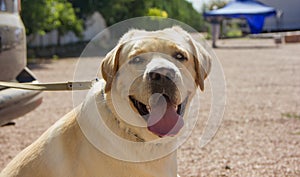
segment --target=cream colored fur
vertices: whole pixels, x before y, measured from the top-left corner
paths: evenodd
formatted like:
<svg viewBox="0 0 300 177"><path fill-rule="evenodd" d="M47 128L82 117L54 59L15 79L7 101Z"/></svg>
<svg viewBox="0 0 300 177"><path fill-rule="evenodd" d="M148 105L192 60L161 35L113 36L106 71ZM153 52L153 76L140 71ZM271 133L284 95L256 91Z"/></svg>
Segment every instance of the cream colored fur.
<svg viewBox="0 0 300 177"><path fill-rule="evenodd" d="M140 37L141 42L144 37L162 36L172 41L181 48L186 48L195 53L185 65L190 71L196 85L203 89L203 81L206 77L210 69L210 58L206 52L190 37L188 33L177 27L161 31L155 32L149 32L134 30L127 33L120 41L119 45L110 53L106 57L102 66L102 71L104 79L97 83L90 91L85 101L80 105L62 118L46 131L43 135L14 158L0 174L1 177L175 177L177 173L176 151L173 151L158 159L149 161L135 162L124 161L110 156L104 151L99 150L99 147L112 152L123 157L142 159L148 157L158 149L163 149L167 150L173 146L171 138L169 144L165 147L158 148L159 144L148 147L144 152L140 153L135 149L140 146L125 146L110 135L105 129L105 126L115 134L124 139L142 144L144 142L155 140L160 138L148 131L147 128L139 128L129 125L119 117L113 107L111 92L114 77L117 71L116 64L120 66L130 59L129 55L133 48L132 42L126 43L135 37ZM164 46L153 39L153 46L149 46L149 52L153 52ZM173 50L166 47L166 53ZM116 92L121 95L120 91L120 87ZM196 88L191 87L192 91ZM158 48L152 47L157 45Z"/></svg>

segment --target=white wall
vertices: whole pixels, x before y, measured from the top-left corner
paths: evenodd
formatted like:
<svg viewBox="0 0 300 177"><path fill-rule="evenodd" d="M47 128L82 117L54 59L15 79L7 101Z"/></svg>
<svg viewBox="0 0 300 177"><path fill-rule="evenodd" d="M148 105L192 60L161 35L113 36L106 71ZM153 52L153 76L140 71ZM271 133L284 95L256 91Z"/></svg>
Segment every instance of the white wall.
<svg viewBox="0 0 300 177"><path fill-rule="evenodd" d="M85 22L85 30L83 33L83 37L82 41L89 41L94 37L100 32L104 30L106 27L106 23L104 19L100 13L96 12L88 18ZM31 46L43 46L56 45L57 43L57 36L58 34L56 30L54 30L42 36L37 36L32 40L27 40L30 41L28 45ZM67 44L74 43L80 41L80 40L73 32L69 32L63 36L61 36L60 40L62 45ZM30 39L34 36L29 36L26 38ZM109 38L109 34L105 34L108 36Z"/></svg>

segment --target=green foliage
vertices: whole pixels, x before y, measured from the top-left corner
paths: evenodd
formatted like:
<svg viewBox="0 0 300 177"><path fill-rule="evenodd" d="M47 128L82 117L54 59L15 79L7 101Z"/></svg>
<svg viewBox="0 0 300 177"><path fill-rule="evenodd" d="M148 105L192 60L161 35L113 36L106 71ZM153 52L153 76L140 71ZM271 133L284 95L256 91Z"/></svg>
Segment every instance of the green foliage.
<svg viewBox="0 0 300 177"><path fill-rule="evenodd" d="M72 31L78 36L80 36L83 30L83 25L82 21L77 18L75 12L74 8L73 8L71 3L66 0L22 0L22 7L21 16L23 20L24 24L26 28L26 32L28 35L33 34L40 34L42 35L52 30L57 29L61 35L68 31Z"/></svg>
<svg viewBox="0 0 300 177"><path fill-rule="evenodd" d="M148 2L137 0L87 0L69 0L73 5L75 7L80 9L81 10L77 13L79 17L85 18L91 14L96 11L99 11L105 19L108 26L112 25L120 21L131 18L146 15L147 11L146 5L147 3Z"/></svg>
<svg viewBox="0 0 300 177"><path fill-rule="evenodd" d="M74 8L73 8L71 3L64 1L53 1L52 7L54 12L56 13L56 20L57 24L56 28L57 28L60 34L64 34L69 31L73 31L77 36L80 36L82 31L83 31L82 22L83 24L82 20L77 19Z"/></svg>
<svg viewBox="0 0 300 177"><path fill-rule="evenodd" d="M51 16L49 15L50 11L47 6L48 5L47 1L35 0L23 0L22 3L22 7L21 16L23 20L24 24L26 28L26 33L29 34L37 33L40 34L46 34L44 33L51 30L51 29L48 24L48 23L52 22Z"/></svg>
<svg viewBox="0 0 300 177"><path fill-rule="evenodd" d="M91 14L95 11L99 11L103 16L108 26L112 25L116 23L130 18L149 15L149 13L153 13L158 15L158 10L165 11L169 18L175 19L183 22L193 27L198 30L203 31L205 28L204 21L202 15L195 10L190 2L188 2L185 0L149 0L145 1L137 0L85 0L69 0L73 5L75 7L80 8L80 12L77 13L79 16L84 18Z"/></svg>
<svg viewBox="0 0 300 177"><path fill-rule="evenodd" d="M153 7L157 7L164 10L168 13L168 17L174 19L178 20L187 24L191 26L197 30L202 31L204 30L204 21L202 15L195 10L190 2L188 2L185 0L163 0L165 1L152 0L152 4L148 3Z"/></svg>
<svg viewBox="0 0 300 177"><path fill-rule="evenodd" d="M110 26L116 23L130 18L144 16L156 16L167 17L181 21L191 26L197 30L201 31L205 30L205 26L202 14L199 13L193 8L191 3L184 0L166 0L162 1L158 0L149 0L145 1L137 0L22 0L22 7L21 16L25 25L27 35L34 34L38 34L42 35L52 30L57 29L60 35L64 34L68 31L73 31L78 36L80 36L83 30L83 21L80 19L84 19L96 11L99 11L103 16L108 26Z"/></svg>
<svg viewBox="0 0 300 177"><path fill-rule="evenodd" d="M241 28L239 27L240 21L239 19L232 19L230 20L226 20L226 25L227 26L223 25L220 27L223 28L224 34L221 35L224 35L224 37L232 38L241 37L243 36Z"/></svg>
<svg viewBox="0 0 300 177"><path fill-rule="evenodd" d="M166 18L168 17L168 15L166 11L156 8L149 8L148 11L147 16L154 16Z"/></svg>

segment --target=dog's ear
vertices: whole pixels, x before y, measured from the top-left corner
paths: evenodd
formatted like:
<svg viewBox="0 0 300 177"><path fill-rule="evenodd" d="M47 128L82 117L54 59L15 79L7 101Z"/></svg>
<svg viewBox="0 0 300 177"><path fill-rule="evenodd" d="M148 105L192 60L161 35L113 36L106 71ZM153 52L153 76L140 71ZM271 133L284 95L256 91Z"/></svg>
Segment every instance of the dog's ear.
<svg viewBox="0 0 300 177"><path fill-rule="evenodd" d="M103 79L106 81L105 92L107 92L111 90L112 83L115 76L119 68L119 60L121 51L123 48L123 46L131 40L137 31L137 30L132 29L123 35L120 39L116 47L109 52L105 57L103 60L101 68L101 71Z"/></svg>
<svg viewBox="0 0 300 177"><path fill-rule="evenodd" d="M196 74L196 84L199 85L200 88L203 92L204 88L204 81L210 72L211 68L211 57L208 52L204 49L200 43L193 39L193 38L189 33L178 26L174 26L172 29L178 33L178 35L183 35L189 42L192 47L192 50L194 51L191 51L194 57L194 61Z"/></svg>
<svg viewBox="0 0 300 177"><path fill-rule="evenodd" d="M119 68L119 58L122 45L117 45L115 48L106 55L102 62L101 69L102 76L103 78L106 82L105 88L105 92L107 92L111 90L112 83L115 76Z"/></svg>
<svg viewBox="0 0 300 177"><path fill-rule="evenodd" d="M204 90L204 81L207 77L210 72L211 68L211 59L212 59L208 52L202 47L200 43L196 41L191 37L189 38L190 42L194 50L193 53L195 66L196 76L196 82L199 86L202 91Z"/></svg>

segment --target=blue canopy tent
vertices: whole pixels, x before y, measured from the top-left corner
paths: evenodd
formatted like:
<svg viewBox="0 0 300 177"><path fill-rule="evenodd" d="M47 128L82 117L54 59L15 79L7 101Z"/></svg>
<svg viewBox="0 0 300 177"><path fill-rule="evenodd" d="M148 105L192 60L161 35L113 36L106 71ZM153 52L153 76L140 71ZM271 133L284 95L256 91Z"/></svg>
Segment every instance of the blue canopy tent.
<svg viewBox="0 0 300 177"><path fill-rule="evenodd" d="M241 18L246 19L250 29L250 32L253 34L259 33L262 31L264 23L265 17L276 15L276 9L272 7L270 7L260 2L253 0L234 0L222 8L203 13L205 18L206 19L212 23L216 23L220 21L224 18Z"/></svg>

